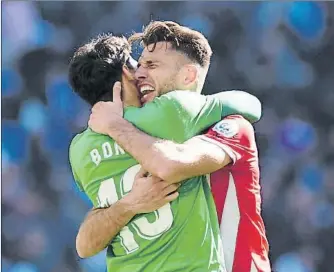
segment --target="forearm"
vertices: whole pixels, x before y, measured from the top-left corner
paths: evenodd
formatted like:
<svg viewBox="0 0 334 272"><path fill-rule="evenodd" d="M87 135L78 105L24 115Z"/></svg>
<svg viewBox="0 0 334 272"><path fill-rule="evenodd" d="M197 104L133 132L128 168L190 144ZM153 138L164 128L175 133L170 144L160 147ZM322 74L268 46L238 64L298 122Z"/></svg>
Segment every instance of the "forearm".
<svg viewBox="0 0 334 272"><path fill-rule="evenodd" d="M168 155L165 151L166 148L160 148L164 147L158 144L162 142L165 143L169 141L167 141L153 137L141 131L124 119L120 118L114 120L113 124L108 130L108 135L116 141L120 145L138 161L142 166L142 167L153 175L163 179L165 178L161 174L162 167L166 165Z"/></svg>
<svg viewBox="0 0 334 272"><path fill-rule="evenodd" d="M96 254L105 248L110 242L131 219L135 215L131 208L131 205L127 201L125 197L111 206L107 208L95 209L89 212L87 216L84 221L80 227L76 240L76 247L78 254L81 258L86 258L92 256Z"/></svg>
<svg viewBox="0 0 334 272"><path fill-rule="evenodd" d="M162 170L162 174L167 182L173 183L181 181L192 177L204 175L215 171L231 163L231 159L225 151L216 145L204 141L198 137L194 137L183 144L176 144L169 141L156 143L155 148L166 154L166 166Z"/></svg>
<svg viewBox="0 0 334 272"><path fill-rule="evenodd" d="M206 174L215 171L229 163L230 159L222 149L217 152L217 148L202 141L196 138L191 139L184 144L178 144L171 141L159 139L146 134L139 130L130 123L125 120L120 118L117 122L114 122L112 127L109 128L109 135L138 161L142 167L153 175L158 177L170 183L176 183L191 177Z"/></svg>

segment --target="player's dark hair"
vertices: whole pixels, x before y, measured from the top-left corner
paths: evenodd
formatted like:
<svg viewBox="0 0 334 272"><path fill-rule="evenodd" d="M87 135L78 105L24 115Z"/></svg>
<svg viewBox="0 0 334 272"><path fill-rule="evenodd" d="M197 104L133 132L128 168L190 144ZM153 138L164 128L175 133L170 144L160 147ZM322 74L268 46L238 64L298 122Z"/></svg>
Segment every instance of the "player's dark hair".
<svg viewBox="0 0 334 272"><path fill-rule="evenodd" d="M208 68L212 54L212 50L209 44L207 39L199 32L183 26L171 21L153 21L145 27L142 33L134 33L129 39L129 43L137 42L141 42L143 46L147 47L149 45L154 44L150 51L154 51L157 42L161 42L165 41L171 43L173 49L184 54L192 61L196 63L205 68Z"/></svg>
<svg viewBox="0 0 334 272"><path fill-rule="evenodd" d="M124 37L117 37L110 34L103 34L77 49L69 65L69 82L72 88L77 94L91 105L93 105L99 101L112 101L112 88L115 82L121 80L122 72L122 67L126 65L132 68L129 61L131 51L131 47L128 42Z"/></svg>

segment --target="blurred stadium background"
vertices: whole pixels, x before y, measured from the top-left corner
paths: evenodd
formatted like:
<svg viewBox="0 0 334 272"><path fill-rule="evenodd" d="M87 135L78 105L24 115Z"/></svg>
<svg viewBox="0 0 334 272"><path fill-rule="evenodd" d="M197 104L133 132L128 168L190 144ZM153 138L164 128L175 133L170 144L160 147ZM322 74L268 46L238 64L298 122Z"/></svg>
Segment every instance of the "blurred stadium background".
<svg viewBox="0 0 334 272"><path fill-rule="evenodd" d="M203 32L208 38L215 53L204 90L205 95L227 89L244 89L258 96L263 101L264 113L262 120L255 126L260 153L262 173L263 212L271 247L271 261L276 272L334 272L334 96L334 4L327 2L89 2L2 2L2 70L1 74L2 106L2 272L99 272L105 271L104 252L88 260L79 260L74 249L76 231L91 203L75 187L68 164L68 146L72 136L85 127L89 111L88 107L72 93L67 83L67 65L74 48L101 32L109 32L130 34L132 30L138 31L152 19L173 20ZM139 50L133 53L138 57Z"/></svg>

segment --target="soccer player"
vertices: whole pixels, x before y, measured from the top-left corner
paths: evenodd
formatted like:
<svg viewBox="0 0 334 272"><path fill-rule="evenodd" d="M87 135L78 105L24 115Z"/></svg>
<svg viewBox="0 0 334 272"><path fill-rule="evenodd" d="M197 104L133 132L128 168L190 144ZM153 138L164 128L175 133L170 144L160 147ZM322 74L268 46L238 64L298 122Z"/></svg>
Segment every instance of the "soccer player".
<svg viewBox="0 0 334 272"><path fill-rule="evenodd" d="M212 199L207 185L203 178L199 177L187 186L182 186L177 200L166 204L150 214L143 205L135 205L133 196L138 186L133 185L135 175L139 168L136 161L127 154L109 137L97 134L88 129L74 138L70 147L70 159L74 176L78 184L90 197L95 207L109 207L105 209L96 209L89 215L96 229L108 227L109 237L103 239L92 237L93 243L103 244L96 252L104 248L117 233L108 250L108 269L115 271L152 271L159 268L165 271L174 271L186 269L193 269L201 271L224 271L218 236L218 224ZM199 133L202 129L219 120L222 116L233 112L233 103L226 100L226 95L215 97L206 97L186 91L180 91L164 95L147 104L141 110L130 106L125 111L124 116L142 130L162 138L172 139L181 142ZM127 88L131 85L131 70L129 58L129 49L121 39L116 41L109 37L94 41L78 50L70 64L70 81L73 88L77 93L92 105L98 101L111 99L110 85L117 79L122 79L123 89L123 100L126 105L134 105L129 99ZM163 193L159 203L168 202L177 196L177 187L170 182L159 181L160 188ZM193 50L199 50L196 56L211 55L211 51L207 51L206 44L199 44L192 45ZM175 53L174 60L189 56ZM95 252L87 252L81 247L82 254L87 256ZM249 101L254 101L252 97L239 92ZM194 224L198 225L195 235L191 235ZM176 247L182 254L173 254ZM199 33L194 32L192 37L198 38ZM181 263L182 259L190 262L186 265ZM182 77L188 73L188 69L184 69ZM196 253L192 252L191 248L197 248ZM200 115L205 116L206 120L201 120ZM253 115L248 110L248 118ZM80 238L76 245L80 247ZM233 98L236 93L231 93ZM231 108L225 107L230 104ZM188 102L192 103L190 108Z"/></svg>
<svg viewBox="0 0 334 272"><path fill-rule="evenodd" d="M122 109L114 103L99 103L93 110L89 124L94 131L106 134L114 139L140 163L148 171L158 173L168 182L177 182L194 176L213 172L208 178L211 182L211 188L215 198L220 225L227 271L238 272L271 271L268 255L269 248L265 233L265 229L261 214L261 202L259 176L258 156L253 127L249 122L239 115L235 115L227 117L212 127L203 135L192 138L183 144L179 144L155 138L140 131L122 118ZM136 71L139 86L149 86L153 91L146 96L151 100L161 91L156 76L159 72L159 66L152 71L148 63L155 65L162 59L168 45L163 37L159 40L159 31L153 39L152 29L146 29L143 34L137 35L144 43L145 48L139 62L140 67ZM146 178L142 175L136 178ZM154 28L155 33L160 30Z"/></svg>

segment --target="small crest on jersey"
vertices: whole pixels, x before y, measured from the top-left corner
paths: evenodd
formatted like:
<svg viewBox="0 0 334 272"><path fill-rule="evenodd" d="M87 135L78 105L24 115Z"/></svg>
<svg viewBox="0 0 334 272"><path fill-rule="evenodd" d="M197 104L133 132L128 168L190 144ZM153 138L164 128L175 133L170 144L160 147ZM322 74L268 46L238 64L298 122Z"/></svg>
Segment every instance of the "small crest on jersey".
<svg viewBox="0 0 334 272"><path fill-rule="evenodd" d="M222 120L213 127L213 131L215 131L227 138L231 138L237 134L239 130L239 128L237 122L233 120Z"/></svg>

